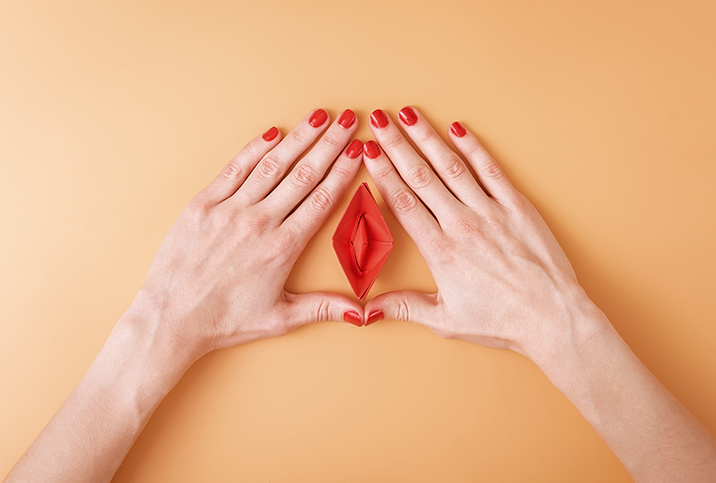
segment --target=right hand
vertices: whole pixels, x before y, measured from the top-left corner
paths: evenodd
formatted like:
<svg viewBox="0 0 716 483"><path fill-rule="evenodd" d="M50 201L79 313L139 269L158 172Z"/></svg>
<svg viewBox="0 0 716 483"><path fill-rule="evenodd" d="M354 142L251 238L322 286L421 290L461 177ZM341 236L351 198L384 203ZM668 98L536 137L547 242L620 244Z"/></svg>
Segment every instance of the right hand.
<svg viewBox="0 0 716 483"><path fill-rule="evenodd" d="M383 199L421 252L437 284L438 293L428 294L411 291L398 291L377 296L365 305L365 313L375 319L383 313L386 318L413 322L425 325L440 336L465 340L490 347L515 350L537 362L564 347L581 327L577 322L599 311L584 293L566 256L547 226L531 203L513 187L495 161L486 151L475 136L458 123L453 124L449 132L450 139L478 175L475 180L460 156L448 147L427 121L413 108L407 107L400 111L400 125L424 156L414 150L398 128L381 110L371 114L371 129L382 150L371 140L364 147L364 162Z"/></svg>
<svg viewBox="0 0 716 483"><path fill-rule="evenodd" d="M348 109L332 124L322 108L311 111L283 140L275 127L254 139L235 156L213 182L190 202L171 229L150 267L147 280L127 312L127 319L153 339L166 341L191 362L207 352L267 337L278 336L312 321L345 320L357 325L362 322L362 307L358 302L339 294L320 292L297 294L284 291L284 285L294 264L311 238L322 225L360 168L361 144L359 140L346 147L357 127L356 115Z"/></svg>

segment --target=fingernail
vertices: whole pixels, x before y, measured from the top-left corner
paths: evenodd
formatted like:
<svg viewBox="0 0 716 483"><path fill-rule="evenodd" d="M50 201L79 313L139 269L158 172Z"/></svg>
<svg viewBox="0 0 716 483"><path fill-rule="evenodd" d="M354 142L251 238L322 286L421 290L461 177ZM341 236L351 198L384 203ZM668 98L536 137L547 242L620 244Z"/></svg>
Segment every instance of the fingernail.
<svg viewBox="0 0 716 483"><path fill-rule="evenodd" d="M384 112L379 109L375 109L372 113L370 117L371 118L371 122L375 127L382 128L386 127L388 124L388 119Z"/></svg>
<svg viewBox="0 0 716 483"><path fill-rule="evenodd" d="M466 130L459 122L455 122L451 124L450 129L454 135L458 137L462 137L466 134Z"/></svg>
<svg viewBox="0 0 716 483"><path fill-rule="evenodd" d="M414 110L410 107L405 107L399 111L399 116L403 123L410 126L414 125L417 121L417 116Z"/></svg>
<svg viewBox="0 0 716 483"><path fill-rule="evenodd" d="M374 159L379 156L381 152L380 148L376 142L370 140L364 144L363 148L365 153L368 158Z"/></svg>
<svg viewBox="0 0 716 483"><path fill-rule="evenodd" d="M343 316L344 321L360 327L363 325L361 316L355 311L346 311Z"/></svg>
<svg viewBox="0 0 716 483"><path fill-rule="evenodd" d="M265 132L262 136L263 139L268 142L271 141L276 138L279 132L277 128L275 127L271 127L270 129Z"/></svg>
<svg viewBox="0 0 716 483"><path fill-rule="evenodd" d="M357 158L361 152L363 148L363 144L360 140L356 139L351 143L346 151L347 156L352 159Z"/></svg>
<svg viewBox="0 0 716 483"><path fill-rule="evenodd" d="M341 126L347 129L351 127L355 123L356 117L355 113L351 109L346 109L340 116L338 122Z"/></svg>
<svg viewBox="0 0 716 483"><path fill-rule="evenodd" d="M311 116L309 120L310 125L315 128L319 127L325 123L328 117L326 111L322 109L317 109Z"/></svg>
<svg viewBox="0 0 716 483"><path fill-rule="evenodd" d="M367 326L372 324L383 319L384 317L384 313L380 310L376 310L378 311L372 311L369 315L368 317L365 325Z"/></svg>

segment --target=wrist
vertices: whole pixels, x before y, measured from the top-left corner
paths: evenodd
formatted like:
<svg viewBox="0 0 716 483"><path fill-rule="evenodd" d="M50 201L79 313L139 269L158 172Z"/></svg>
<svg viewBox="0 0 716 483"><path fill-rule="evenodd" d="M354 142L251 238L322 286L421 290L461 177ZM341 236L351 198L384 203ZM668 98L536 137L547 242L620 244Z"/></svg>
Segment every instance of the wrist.
<svg viewBox="0 0 716 483"><path fill-rule="evenodd" d="M121 316L109 339L116 339L115 343L120 344L132 351L135 355L147 368L151 368L166 376L175 373L183 374L191 365L208 352L200 349L198 344L184 338L174 330L174 324L169 320L158 310L148 310L143 307L139 310L134 304Z"/></svg>
<svg viewBox="0 0 716 483"><path fill-rule="evenodd" d="M579 362L593 347L596 341L603 341L607 338L619 337L604 313L592 302L580 286L576 286L571 288L562 300L561 309L552 322L550 331L544 333L542 338L523 353L529 358L551 379L559 373Z"/></svg>
<svg viewBox="0 0 716 483"><path fill-rule="evenodd" d="M141 418L148 417L165 396L170 392L186 371L199 358L194 354L184 350L161 332L151 329L156 326L147 315L140 317L128 311L119 320L83 380L86 389L104 394L108 404L113 405L115 411L136 413Z"/></svg>
<svg viewBox="0 0 716 483"><path fill-rule="evenodd" d="M185 306L166 295L166 290L159 290L145 285L139 291L130 306L120 319L118 326L122 324L128 332L132 332L132 337L151 341L155 345L154 349L162 355L166 354L172 364L183 364L188 366L215 348L210 346L209 342L206 337L200 337L201 331L196 329L202 325L194 313L176 309Z"/></svg>

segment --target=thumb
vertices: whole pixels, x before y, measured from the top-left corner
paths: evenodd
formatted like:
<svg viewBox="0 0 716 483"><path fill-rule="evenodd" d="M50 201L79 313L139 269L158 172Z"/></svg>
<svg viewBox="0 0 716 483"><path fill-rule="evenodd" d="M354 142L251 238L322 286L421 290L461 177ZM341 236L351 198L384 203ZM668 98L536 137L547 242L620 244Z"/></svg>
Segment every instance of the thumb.
<svg viewBox="0 0 716 483"><path fill-rule="evenodd" d="M328 292L314 292L302 294L284 293L287 301L286 312L286 320L290 330L309 323L323 321L344 321L359 326L363 326L363 307L356 301L352 300L345 296Z"/></svg>
<svg viewBox="0 0 716 483"><path fill-rule="evenodd" d="M408 321L424 325L432 330L439 318L439 311L441 306L438 301L438 293L430 294L408 290L384 293L374 298L367 303L364 309L368 324L372 323L383 318L394 320Z"/></svg>

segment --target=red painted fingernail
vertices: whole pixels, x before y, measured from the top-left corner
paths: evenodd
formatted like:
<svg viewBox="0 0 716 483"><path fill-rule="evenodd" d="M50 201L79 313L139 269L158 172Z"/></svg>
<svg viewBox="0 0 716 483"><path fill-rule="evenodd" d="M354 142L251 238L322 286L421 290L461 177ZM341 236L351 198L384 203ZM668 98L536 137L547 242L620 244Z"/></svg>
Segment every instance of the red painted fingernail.
<svg viewBox="0 0 716 483"><path fill-rule="evenodd" d="M451 124L450 128L454 135L458 137L462 137L466 134L466 130L459 122L455 122Z"/></svg>
<svg viewBox="0 0 716 483"><path fill-rule="evenodd" d="M309 120L310 125L315 128L319 127L325 123L328 117L326 111L322 109L317 109L311 116Z"/></svg>
<svg viewBox="0 0 716 483"><path fill-rule="evenodd" d="M344 321L360 327L363 325L361 316L355 311L346 311L343 316Z"/></svg>
<svg viewBox="0 0 716 483"><path fill-rule="evenodd" d="M380 148L376 142L370 140L364 144L363 148L365 153L368 158L374 159L378 157L381 153Z"/></svg>
<svg viewBox="0 0 716 483"><path fill-rule="evenodd" d="M417 116L414 110L410 107L405 107L399 111L399 116L403 123L410 126L414 125L417 121Z"/></svg>
<svg viewBox="0 0 716 483"><path fill-rule="evenodd" d="M383 319L384 317L384 313L380 310L376 311L374 311L370 313L368 317L365 325L367 326L372 324Z"/></svg>
<svg viewBox="0 0 716 483"><path fill-rule="evenodd" d="M346 109L340 116L338 120L338 124L347 129L351 127L355 123L356 117L355 113L351 109Z"/></svg>
<svg viewBox="0 0 716 483"><path fill-rule="evenodd" d="M371 119L371 123L375 126L379 128L385 128L388 124L388 119L384 112L379 109L375 109L372 113L370 117Z"/></svg>
<svg viewBox="0 0 716 483"><path fill-rule="evenodd" d="M347 156L352 159L357 158L361 152L363 148L363 144L360 140L356 139L351 143L346 151Z"/></svg>
<svg viewBox="0 0 716 483"><path fill-rule="evenodd" d="M271 127L270 129L265 132L262 136L263 139L268 142L271 141L276 138L279 132L277 128L275 127Z"/></svg>

